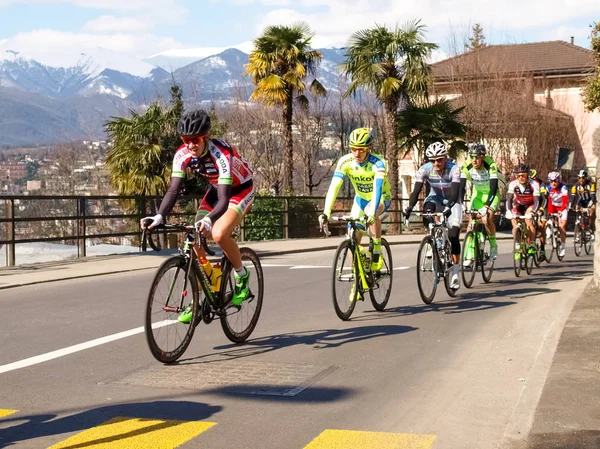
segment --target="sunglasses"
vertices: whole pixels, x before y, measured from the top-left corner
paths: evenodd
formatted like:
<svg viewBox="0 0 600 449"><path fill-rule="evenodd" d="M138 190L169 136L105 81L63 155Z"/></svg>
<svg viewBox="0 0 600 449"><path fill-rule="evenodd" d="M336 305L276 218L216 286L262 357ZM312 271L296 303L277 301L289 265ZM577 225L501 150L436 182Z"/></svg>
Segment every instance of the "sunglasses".
<svg viewBox="0 0 600 449"><path fill-rule="evenodd" d="M515 176L519 177L526 177L529 175L526 173L520 173Z"/></svg>
<svg viewBox="0 0 600 449"><path fill-rule="evenodd" d="M474 155L470 155L471 160L480 159L478 158L483 158L483 156Z"/></svg>
<svg viewBox="0 0 600 449"><path fill-rule="evenodd" d="M198 145L206 140L207 140L207 135L202 135L204 136L192 136L194 137L186 136L181 136L181 140L182 140L184 144L189 145L187 144L191 143L195 145Z"/></svg>
<svg viewBox="0 0 600 449"><path fill-rule="evenodd" d="M445 160L442 158L438 159L434 159L430 161L435 164L436 163L441 163Z"/></svg>
<svg viewBox="0 0 600 449"><path fill-rule="evenodd" d="M365 153L367 150L367 148L359 147L350 147L350 151L354 153L355 152L361 153Z"/></svg>

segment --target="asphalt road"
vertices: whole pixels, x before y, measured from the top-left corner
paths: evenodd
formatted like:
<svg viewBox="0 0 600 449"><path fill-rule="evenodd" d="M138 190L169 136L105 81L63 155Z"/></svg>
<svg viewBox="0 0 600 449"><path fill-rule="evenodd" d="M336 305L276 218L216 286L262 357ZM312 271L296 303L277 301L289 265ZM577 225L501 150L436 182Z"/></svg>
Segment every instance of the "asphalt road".
<svg viewBox="0 0 600 449"><path fill-rule="evenodd" d="M233 345L225 338L218 323L198 327L192 343L178 365L165 366L152 359L141 330L147 291L154 272L150 270L15 288L0 295L0 447L37 448L125 447L240 448L274 449L317 448L496 448L527 435L562 328L592 269L592 256L576 258L570 252L564 261L536 269L532 275L515 279L510 258L510 242L503 242L491 284L484 285L478 275L472 289L462 288L456 298L450 299L441 287L432 305L423 304L418 295L415 276L416 245L392 246L395 267L392 298L385 312L375 312L369 302L359 303L350 322L341 322L333 311L330 291L332 250L263 258L266 286L265 301L258 326L246 345ZM292 394L281 396L280 384L296 384Z"/></svg>

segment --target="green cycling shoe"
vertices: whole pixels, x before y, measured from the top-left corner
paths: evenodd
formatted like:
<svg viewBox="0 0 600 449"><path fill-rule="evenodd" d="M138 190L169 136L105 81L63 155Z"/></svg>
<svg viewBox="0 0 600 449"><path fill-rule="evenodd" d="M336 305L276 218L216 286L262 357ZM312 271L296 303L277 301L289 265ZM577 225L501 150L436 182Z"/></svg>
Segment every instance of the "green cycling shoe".
<svg viewBox="0 0 600 449"><path fill-rule="evenodd" d="M232 304L238 306L242 304L246 300L250 294L249 283L250 273L247 269L245 274L241 276L234 272L235 284L234 293L232 297Z"/></svg>
<svg viewBox="0 0 600 449"><path fill-rule="evenodd" d="M183 324L188 324L191 322L193 315L192 305L191 304L184 308L184 309L180 314L178 317L177 321Z"/></svg>

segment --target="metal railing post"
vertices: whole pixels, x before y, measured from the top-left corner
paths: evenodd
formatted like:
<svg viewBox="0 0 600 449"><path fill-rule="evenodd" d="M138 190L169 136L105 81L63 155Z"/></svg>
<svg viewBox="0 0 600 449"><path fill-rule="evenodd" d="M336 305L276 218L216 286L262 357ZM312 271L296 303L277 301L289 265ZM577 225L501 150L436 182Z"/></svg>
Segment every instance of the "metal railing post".
<svg viewBox="0 0 600 449"><path fill-rule="evenodd" d="M8 224L8 234L10 242L7 247L6 260L7 266L15 266L16 262L15 239L16 239L15 220L15 214L14 199L9 199L8 202L9 203L6 212L6 218L11 220Z"/></svg>
<svg viewBox="0 0 600 449"><path fill-rule="evenodd" d="M78 241L79 257L86 257L86 198L82 197L78 199Z"/></svg>
<svg viewBox="0 0 600 449"><path fill-rule="evenodd" d="M285 197L284 200L283 230L283 238L288 240L289 236L289 206L288 197Z"/></svg>

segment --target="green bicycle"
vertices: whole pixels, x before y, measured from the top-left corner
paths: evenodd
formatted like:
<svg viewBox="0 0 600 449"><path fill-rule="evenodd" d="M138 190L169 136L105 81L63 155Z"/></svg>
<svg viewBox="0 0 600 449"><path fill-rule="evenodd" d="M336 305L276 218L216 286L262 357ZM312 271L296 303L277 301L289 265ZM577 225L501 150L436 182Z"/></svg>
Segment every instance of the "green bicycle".
<svg viewBox="0 0 600 449"><path fill-rule="evenodd" d="M466 288L471 288L477 271L481 268L482 277L485 283L490 283L494 267L495 259L490 256L491 250L489 237L478 210L468 210L463 213L471 215L472 219L467 229L467 234L465 235L461 257L461 273L463 284Z"/></svg>
<svg viewBox="0 0 600 449"><path fill-rule="evenodd" d="M333 264L332 292L334 309L338 317L345 321L349 319L353 312L358 300L364 301L365 292L369 292L370 299L375 310L380 311L384 310L390 298L393 276L392 256L389 244L385 239L381 237L381 243L383 263L381 270L371 271L371 256L373 252L373 235L366 225L366 219L356 219L350 216L341 217L331 217L330 220L347 223L348 230L346 239L340 243L336 251ZM369 238L368 252L362 245L358 244L356 238L359 233L365 233ZM320 226L327 237L330 234L326 223Z"/></svg>

